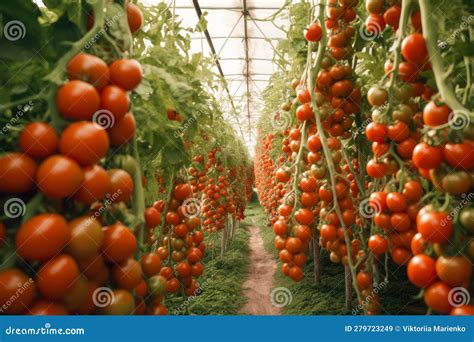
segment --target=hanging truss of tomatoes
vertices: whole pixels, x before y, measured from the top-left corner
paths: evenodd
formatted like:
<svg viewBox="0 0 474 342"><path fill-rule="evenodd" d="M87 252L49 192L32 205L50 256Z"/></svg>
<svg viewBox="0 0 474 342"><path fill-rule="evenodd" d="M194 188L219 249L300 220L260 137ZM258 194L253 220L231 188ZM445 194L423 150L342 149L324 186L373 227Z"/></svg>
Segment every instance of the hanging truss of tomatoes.
<svg viewBox="0 0 474 342"><path fill-rule="evenodd" d="M474 306L470 302L473 254L472 221L473 168L474 164L473 120L472 51L464 48L474 39L469 22L459 29L459 12L466 18L472 17L472 4L459 0L450 7L423 0L386 1L382 0L321 0L312 7L306 3L288 5L291 22L287 39L279 44L280 54L289 58L280 62L284 70L272 76L272 87L265 90L265 106L259 126L259 140L255 159L256 183L260 201L268 214L282 266L281 271L296 282L304 278L303 267L311 253L314 259L315 280L319 283L321 271L320 248L326 249L332 262L345 265L346 302L351 309L351 285L357 296L360 312L375 314L380 312L379 292L390 280L390 263L394 263L397 271L405 269L409 281L421 289L420 295L431 313L472 314ZM444 25L436 25L432 17L437 15Z"/></svg>
<svg viewBox="0 0 474 342"><path fill-rule="evenodd" d="M0 166L0 202L4 211L0 219L0 290L1 314L61 315L70 314L168 314L167 300L183 302L200 287L198 278L205 272L202 260L207 248L205 240L221 237L221 254L225 251L236 230L252 191L253 171L245 149L223 117L220 107L207 89L215 77L209 70L212 62L199 54L190 56L186 50L190 40L180 33L186 31L171 20L172 11L164 4L142 10L131 2L98 0L85 2L49 3L46 8L38 8L32 1L9 5L1 6L2 17L8 21L21 20L28 29L27 39L21 41L2 39L2 50L11 52L2 57L2 84L6 89L1 99L2 124ZM83 4L86 11L76 11ZM150 47L149 42L162 42ZM149 22L146 32L141 28Z"/></svg>

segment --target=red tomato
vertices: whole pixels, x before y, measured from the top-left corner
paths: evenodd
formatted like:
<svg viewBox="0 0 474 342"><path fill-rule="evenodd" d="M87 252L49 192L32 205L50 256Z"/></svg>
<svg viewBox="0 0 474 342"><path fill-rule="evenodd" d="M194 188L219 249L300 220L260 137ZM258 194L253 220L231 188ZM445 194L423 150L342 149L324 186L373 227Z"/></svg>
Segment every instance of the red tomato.
<svg viewBox="0 0 474 342"><path fill-rule="evenodd" d="M58 112L66 119L73 120L91 120L94 114L99 108L101 101L99 94L95 87L88 83L78 80L72 80L59 88L56 97L56 104Z"/></svg>
<svg viewBox="0 0 474 342"><path fill-rule="evenodd" d="M121 59L113 62L110 67L110 78L113 83L126 90L132 90L136 88L140 83L142 79L143 72L141 66L139 62L133 59Z"/></svg>
<svg viewBox="0 0 474 342"><path fill-rule="evenodd" d="M37 273L36 282L39 290L43 297L53 300L58 300L65 296L74 284L79 278L80 274L77 263L75 261L71 256L64 254L60 254L43 265Z"/></svg>
<svg viewBox="0 0 474 342"><path fill-rule="evenodd" d="M407 271L408 279L415 285L423 288L429 285L434 282L437 278L436 271L435 267L436 263L434 259L424 254L417 254L410 260L407 266Z"/></svg>
<svg viewBox="0 0 474 342"><path fill-rule="evenodd" d="M59 139L57 134L53 127L46 123L42 122L32 122L25 126L19 138L19 144L22 151L33 158L39 159L43 159L53 154L57 151Z"/></svg>
<svg viewBox="0 0 474 342"><path fill-rule="evenodd" d="M15 152L11 152L0 156L0 193L22 193L30 191L35 186L35 182L37 171L37 165L30 157L25 154Z"/></svg>
<svg viewBox="0 0 474 342"><path fill-rule="evenodd" d="M102 246L102 251L105 260L116 263L120 263L126 260L133 255L137 247L137 241L134 235L129 228L125 226L119 222L104 228L104 236Z"/></svg>
<svg viewBox="0 0 474 342"><path fill-rule="evenodd" d="M80 166L73 159L60 155L52 155L40 164L37 174L37 181L39 189L47 196L53 198L64 198L73 195L80 187L84 180L84 174Z"/></svg>
<svg viewBox="0 0 474 342"><path fill-rule="evenodd" d="M84 166L95 164L99 162L107 153L109 149L109 139L105 130L98 124L91 122L84 121L70 124L63 132L60 139L60 150L62 154L75 160L80 164Z"/></svg>
<svg viewBox="0 0 474 342"><path fill-rule="evenodd" d="M121 120L115 123L112 127L107 130L109 137L111 145L116 146L120 146L129 143L133 138L135 134L136 128L136 122L134 117L132 113L128 112Z"/></svg>
<svg viewBox="0 0 474 342"><path fill-rule="evenodd" d="M306 30L305 35L305 39L308 41L312 42L316 42L320 40L322 36L322 30L320 25L316 23L313 23L309 25L309 26Z"/></svg>
<svg viewBox="0 0 474 342"><path fill-rule="evenodd" d="M62 215L52 214L40 214L33 217L21 225L16 235L16 245L17 253L24 259L28 261L45 261L58 254L66 245L70 237L70 231L67 222Z"/></svg>
<svg viewBox="0 0 474 342"><path fill-rule="evenodd" d="M428 54L426 46L425 41L422 35L418 33L414 33L405 37L402 42L401 52L405 60L415 63L420 63L424 62L427 58Z"/></svg>
<svg viewBox="0 0 474 342"><path fill-rule="evenodd" d="M107 85L109 81L109 69L104 61L96 56L84 53L79 53L70 60L67 66L67 71L69 80L74 80L78 79L89 83L96 87L97 89L101 89Z"/></svg>
<svg viewBox="0 0 474 342"><path fill-rule="evenodd" d="M125 115L128 111L130 106L130 102L129 97L125 90L115 85L107 85L102 91L100 95L100 103L101 109L108 111L112 114L114 123L119 122Z"/></svg>
<svg viewBox="0 0 474 342"><path fill-rule="evenodd" d="M83 168L84 180L80 187L74 195L74 199L84 204L90 205L95 202L103 199L110 190L111 185L109 175L103 168L98 165L91 165Z"/></svg>

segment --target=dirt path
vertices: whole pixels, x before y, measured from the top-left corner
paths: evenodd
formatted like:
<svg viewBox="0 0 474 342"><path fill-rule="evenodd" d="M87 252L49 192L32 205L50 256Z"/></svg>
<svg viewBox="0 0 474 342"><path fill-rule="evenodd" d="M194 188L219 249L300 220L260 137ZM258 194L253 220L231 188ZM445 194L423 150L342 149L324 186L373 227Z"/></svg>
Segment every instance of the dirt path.
<svg viewBox="0 0 474 342"><path fill-rule="evenodd" d="M243 284L244 294L247 298L247 302L240 311L242 314L253 315L280 315L280 308L273 306L271 301L270 294L273 284L274 275L277 268L277 264L272 255L265 250L259 228L251 225L249 228L250 237L249 241L250 245L250 268L248 278Z"/></svg>

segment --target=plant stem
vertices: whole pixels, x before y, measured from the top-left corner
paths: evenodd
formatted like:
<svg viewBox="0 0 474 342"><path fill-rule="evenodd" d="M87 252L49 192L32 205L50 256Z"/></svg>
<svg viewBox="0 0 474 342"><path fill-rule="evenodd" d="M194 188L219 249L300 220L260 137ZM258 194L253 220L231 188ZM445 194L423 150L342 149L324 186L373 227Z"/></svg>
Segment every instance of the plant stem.
<svg viewBox="0 0 474 342"><path fill-rule="evenodd" d="M429 0L419 0L419 3L423 30L423 34L428 52L433 72L435 76L436 84L443 101L454 111L461 112L469 116L470 121L474 123L474 114L462 105L456 97L454 92L447 82L442 58L438 51L437 43L438 39L438 33L435 27L436 22L431 16L433 12L433 2Z"/></svg>

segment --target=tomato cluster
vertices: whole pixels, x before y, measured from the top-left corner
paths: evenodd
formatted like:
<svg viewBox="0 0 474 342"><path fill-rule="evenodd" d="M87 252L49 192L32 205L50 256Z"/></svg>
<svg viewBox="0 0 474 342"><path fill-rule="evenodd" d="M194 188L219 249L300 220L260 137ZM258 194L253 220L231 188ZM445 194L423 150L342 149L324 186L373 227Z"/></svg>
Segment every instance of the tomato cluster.
<svg viewBox="0 0 474 342"><path fill-rule="evenodd" d="M135 134L135 120L129 111L130 103L127 93L138 86L142 78L141 66L137 61L129 59L118 59L108 65L99 57L85 53L79 53L70 60L66 72L69 80L57 90L55 110L67 121L60 133L58 124L54 126L49 122L31 122L24 127L19 137L18 145L21 152L9 152L1 157L0 194L45 199L41 207L34 205L29 207L18 228L10 229L16 220L6 222L18 256L15 266L0 272L0 302L5 303L18 293L18 285L25 289L11 305L7 305L4 313L11 314L27 313L32 314L131 314L136 310L133 289L145 286L141 265L134 257L138 244L134 232L108 212L130 203L134 189L132 175L122 169L104 166L110 155L110 146L120 146L129 143ZM106 287L112 293L110 302L103 306L97 303L96 292ZM104 128L102 120L95 116L103 112L110 114ZM6 236L3 223L2 244L10 239Z"/></svg>

